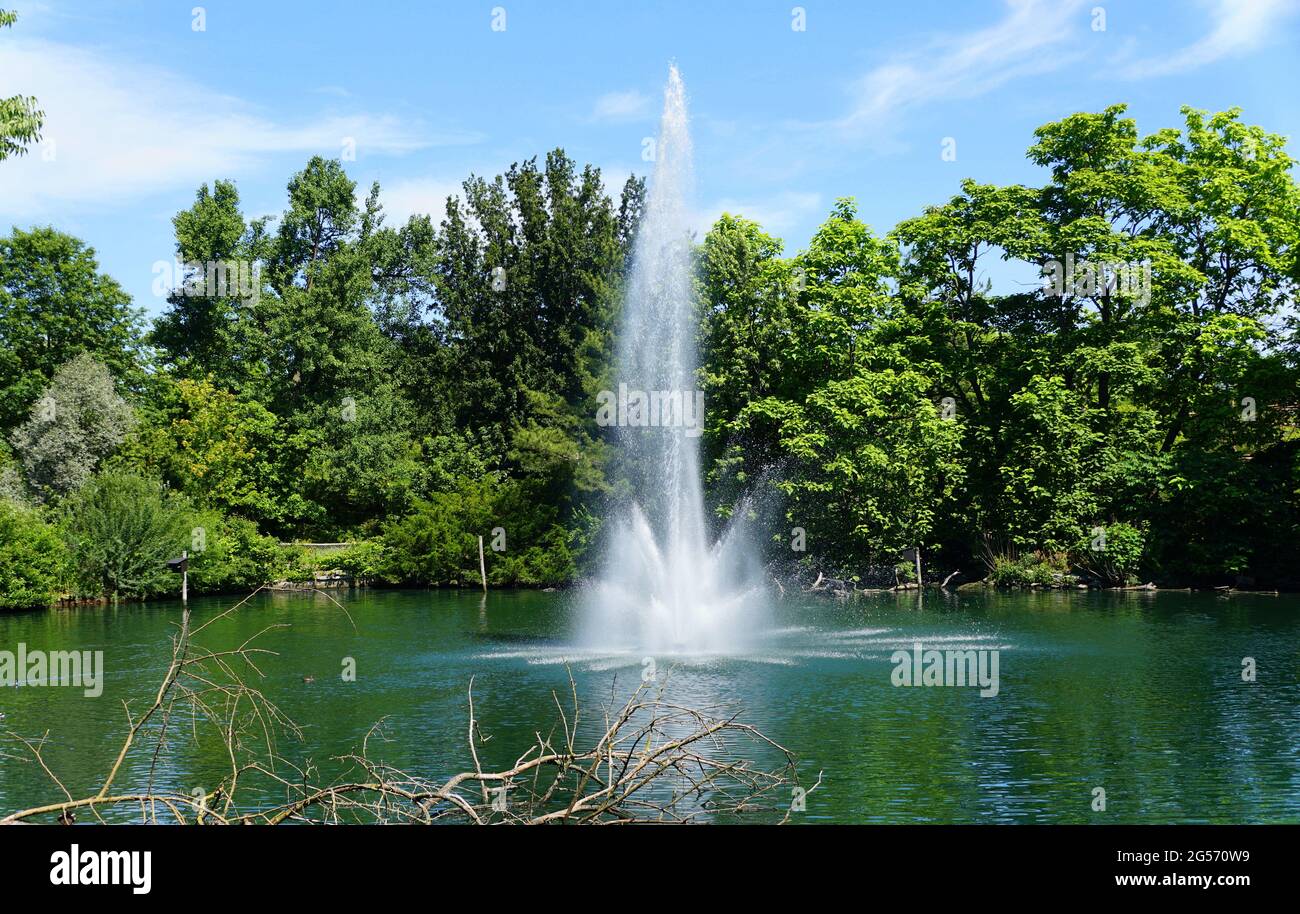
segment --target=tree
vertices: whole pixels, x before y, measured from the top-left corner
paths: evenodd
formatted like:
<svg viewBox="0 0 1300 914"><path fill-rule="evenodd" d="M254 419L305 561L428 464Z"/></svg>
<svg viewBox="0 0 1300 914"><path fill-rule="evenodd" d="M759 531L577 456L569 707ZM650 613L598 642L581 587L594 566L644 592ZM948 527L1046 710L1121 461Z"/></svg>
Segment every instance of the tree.
<svg viewBox="0 0 1300 914"><path fill-rule="evenodd" d="M929 544L939 512L961 478L959 426L940 415L931 372L905 358L896 342L900 317L889 290L898 257L890 240L876 238L858 218L852 201L841 200L814 238L808 252L786 265L778 260L779 246L750 223L724 217L706 239L704 285L707 297L705 379L721 395L721 416L710 417L710 432L739 441L740 457L723 456L714 464L719 477L733 472L746 479L764 478L786 495L785 521L805 530L811 552L850 571L865 564L893 564L903 549Z"/></svg>
<svg viewBox="0 0 1300 914"><path fill-rule="evenodd" d="M1185 130L1164 130L1143 139L1120 105L1099 112L1076 114L1038 129L1029 156L1051 172L1043 188L995 187L965 181L960 195L895 229L904 253L899 288L905 315L897 341L912 361L928 363L965 427L965 483L945 524L962 548L1042 549L1061 556L1094 527L1124 523L1152 531L1142 560L1186 577L1190 561L1211 578L1248 569L1290 525L1270 513L1270 536L1244 517L1243 501L1252 487L1277 491L1277 468L1256 474L1254 461L1281 446L1289 432L1296 374L1283 364L1280 313L1295 294L1299 197L1282 139L1240 123L1236 110L1214 115L1184 109ZM1057 285L996 295L981 275L990 257L1040 264ZM1205 538L1190 529L1213 515L1231 519ZM1115 282L1115 266L1144 271L1139 285ZM1192 561L1182 546L1203 542Z"/></svg>
<svg viewBox="0 0 1300 914"><path fill-rule="evenodd" d="M590 404L608 362L619 277L627 257L643 185L629 179L618 212L605 194L598 169L588 166L580 171L562 150L552 151L541 168L534 159L516 165L491 181L475 176L463 183L464 199L451 198L439 237L435 315L443 322L454 354L451 363L458 422L496 434L504 454L512 422L523 422L535 400L530 392L559 396L579 418L592 419Z"/></svg>
<svg viewBox="0 0 1300 914"><path fill-rule="evenodd" d="M703 459L714 499L723 513L739 502L765 469L783 458L776 426L759 421L758 412L739 420L748 405L769 397L797 398L804 388L790 341L798 333L802 310L798 299L806 280L806 272L796 272L793 262L783 258L780 240L764 233L756 223L724 213L705 237L700 253L701 349L700 384L707 398Z"/></svg>
<svg viewBox="0 0 1300 914"><path fill-rule="evenodd" d="M34 97L17 95L7 98L0 98L0 161L12 156L23 156L30 144L39 140L44 114L37 106L37 101ZM11 27L17 18L16 13L0 9L0 29Z"/></svg>
<svg viewBox="0 0 1300 914"><path fill-rule="evenodd" d="M21 420L57 368L81 353L88 353L103 365L130 390L143 381L139 310L131 308L131 298L113 279L99 272L94 250L79 240L50 228L37 228L28 232L15 229L10 237L0 239L0 429L10 429Z"/></svg>
<svg viewBox="0 0 1300 914"><path fill-rule="evenodd" d="M122 460L136 470L161 478L169 487L188 496L195 504L252 519L268 529L278 529L285 518L286 485L282 477L280 427L277 417L256 400L217 388L210 380L175 379L165 374L154 382L151 395L141 409L141 420L122 449Z"/></svg>
<svg viewBox="0 0 1300 914"><path fill-rule="evenodd" d="M42 397L33 405L29 420L12 433L10 440L23 466L27 484L39 500L56 500L76 491L91 475L102 460L114 452L134 423L133 411L116 392L113 378L104 366L88 355L82 354L60 367Z"/></svg>
<svg viewBox="0 0 1300 914"><path fill-rule="evenodd" d="M265 360L270 343L259 308L263 292L262 267L270 246L266 231L266 219L246 220L240 210L239 192L233 182L219 180L199 188L193 206L175 215L176 258L182 273L167 300L167 307L154 324L150 340L158 347L162 362L184 377L197 380L212 376L223 386L240 392L257 393L265 384Z"/></svg>

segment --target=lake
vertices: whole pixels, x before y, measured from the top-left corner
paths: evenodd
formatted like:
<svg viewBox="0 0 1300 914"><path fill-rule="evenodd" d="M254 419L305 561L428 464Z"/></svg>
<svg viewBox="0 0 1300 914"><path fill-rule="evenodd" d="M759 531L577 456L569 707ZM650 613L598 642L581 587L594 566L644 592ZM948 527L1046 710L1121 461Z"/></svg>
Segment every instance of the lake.
<svg viewBox="0 0 1300 914"><path fill-rule="evenodd" d="M1300 596L1127 592L926 593L919 606L917 594L882 594L851 601L792 597L776 604L769 626L742 657L655 657L655 668L673 699L695 707L732 710L798 755L805 784L823 772L823 783L792 821L905 823L970 822L1300 822ZM311 593L259 593L238 615L205 633L204 646L229 648L270 625L288 624L261 639L280 656L263 658L261 689L304 729L305 743L281 748L328 771L331 757L351 751L381 717L389 740L375 753L391 764L433 778L472 768L466 751L467 687L472 676L481 730L492 739L483 749L484 767L508 767L556 717L553 690L567 693L570 668L586 708L626 698L646 670L641 653L575 649L574 594L527 591L400 591L360 589L337 591L356 628L330 599ZM166 665L180 604L161 602L0 615L0 650L102 650L106 669L102 695L88 699L79 688L26 686L0 689L0 728L34 739L49 730L44 759L75 796L96 790L122 742L125 700L147 705ZM997 696L982 697L977 687L895 687L893 654L920 641L925 648L998 651ZM0 748L0 811L62 798L37 765L19 760L21 749L8 737ZM186 744L158 775L160 783L186 791L214 784L224 772L220 746ZM226 597L192 601L196 625L237 601ZM142 756L120 778L121 786L144 784L149 760ZM1243 658L1254 658L1257 681L1242 681ZM356 682L341 679L344 657L356 661ZM1097 786L1105 789L1106 811L1092 809Z"/></svg>

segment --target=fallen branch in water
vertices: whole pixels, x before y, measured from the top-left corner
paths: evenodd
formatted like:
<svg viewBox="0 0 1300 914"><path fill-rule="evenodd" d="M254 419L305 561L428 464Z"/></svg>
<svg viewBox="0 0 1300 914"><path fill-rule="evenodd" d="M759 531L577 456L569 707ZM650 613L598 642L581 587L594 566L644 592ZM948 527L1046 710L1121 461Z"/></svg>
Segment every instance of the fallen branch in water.
<svg viewBox="0 0 1300 914"><path fill-rule="evenodd" d="M232 649L202 649L194 639L241 608L251 596L194 628L187 608L172 640L172 656L151 704L136 716L127 705L127 734L97 792L76 798L45 762L41 741L10 734L55 785L63 798L1 816L0 823L74 822L80 812L102 821L196 824L365 823L451 823L497 824L678 822L753 819L784 822L790 817L791 795L804 798L821 784L800 791L793 754L735 716L710 714L671 702L664 688L642 683L621 706L611 698L594 722L585 721L571 675L565 702L553 692L558 717L547 734L537 731L532 745L504 770L484 770L478 750L486 741L475 713L472 679L469 688L468 748L472 769L441 779L403 772L371 757L371 741L382 740L382 720L368 731L357 751L334 759L345 773L324 784L314 766L293 764L278 748L282 737L302 741L302 731L260 691L244 682L247 675L264 676L257 663L272 651L256 646L257 638L283 625L270 625ZM230 765L215 789L189 791L155 786L174 731L190 730L190 740L216 739ZM145 785L115 792L113 788L134 758L146 772ZM776 765L765 769L748 758L767 755Z"/></svg>

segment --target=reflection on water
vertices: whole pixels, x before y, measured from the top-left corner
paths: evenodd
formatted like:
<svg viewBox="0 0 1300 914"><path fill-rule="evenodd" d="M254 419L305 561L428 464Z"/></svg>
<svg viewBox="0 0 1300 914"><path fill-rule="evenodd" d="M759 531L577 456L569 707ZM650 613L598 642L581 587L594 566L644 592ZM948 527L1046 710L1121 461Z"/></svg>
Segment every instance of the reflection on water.
<svg viewBox="0 0 1300 914"><path fill-rule="evenodd" d="M805 781L824 771L824 783L795 820L857 822L1068 822L1299 821L1300 817L1300 598L1187 594L984 594L916 599L885 596L852 603L786 600L743 655L656 655L575 647L572 601L566 594L418 592L358 591L345 599L357 631L331 601L308 594L265 594L211 631L208 647L232 646L275 622L291 626L264 639L279 655L264 662L260 687L305 728L305 743L281 748L328 771L330 757L350 751L378 718L389 718L378 754L388 763L434 778L465 768L466 690L471 675L482 730L493 738L483 747L484 765L509 765L556 716L553 690L566 695L571 671L594 731L601 707L622 702L650 671L673 700L708 710L734 710L800 756ZM104 696L90 700L74 689L25 687L0 690L0 728L31 737L50 731L45 760L74 793L96 789L121 743L124 699L145 703L165 666L178 605L150 605L0 616L0 650L104 650ZM918 641L940 649L1000 651L1000 691L986 699L974 688L894 688L890 657ZM59 790L8 741L0 749L0 809L55 799ZM214 782L223 774L220 746L183 746L160 780L185 791ZM210 598L193 604L199 622L232 602ZM143 757L122 777L139 785L148 777ZM1258 682L1241 681L1244 657L1256 658ZM1106 789L1106 813L1091 811L1092 788ZM356 660L357 682L341 681L342 663Z"/></svg>

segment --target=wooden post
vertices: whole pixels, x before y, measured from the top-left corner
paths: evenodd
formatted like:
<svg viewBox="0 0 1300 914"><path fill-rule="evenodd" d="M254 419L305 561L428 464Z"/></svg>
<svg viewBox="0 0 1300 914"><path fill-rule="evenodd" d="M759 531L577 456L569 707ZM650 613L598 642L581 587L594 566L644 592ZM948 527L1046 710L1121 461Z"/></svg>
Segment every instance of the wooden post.
<svg viewBox="0 0 1300 914"><path fill-rule="evenodd" d="M486 594L487 589L487 585L485 569L484 548L483 543L483 535L478 535L478 542L480 565L480 570L483 590Z"/></svg>
<svg viewBox="0 0 1300 914"><path fill-rule="evenodd" d="M922 571L921 548L918 544L915 548L915 566L918 590L922 587Z"/></svg>
<svg viewBox="0 0 1300 914"><path fill-rule="evenodd" d="M182 583L182 599L183 605L187 605L188 597L188 570L187 565L188 555L188 551L184 550L182 554L182 572L183 576Z"/></svg>

